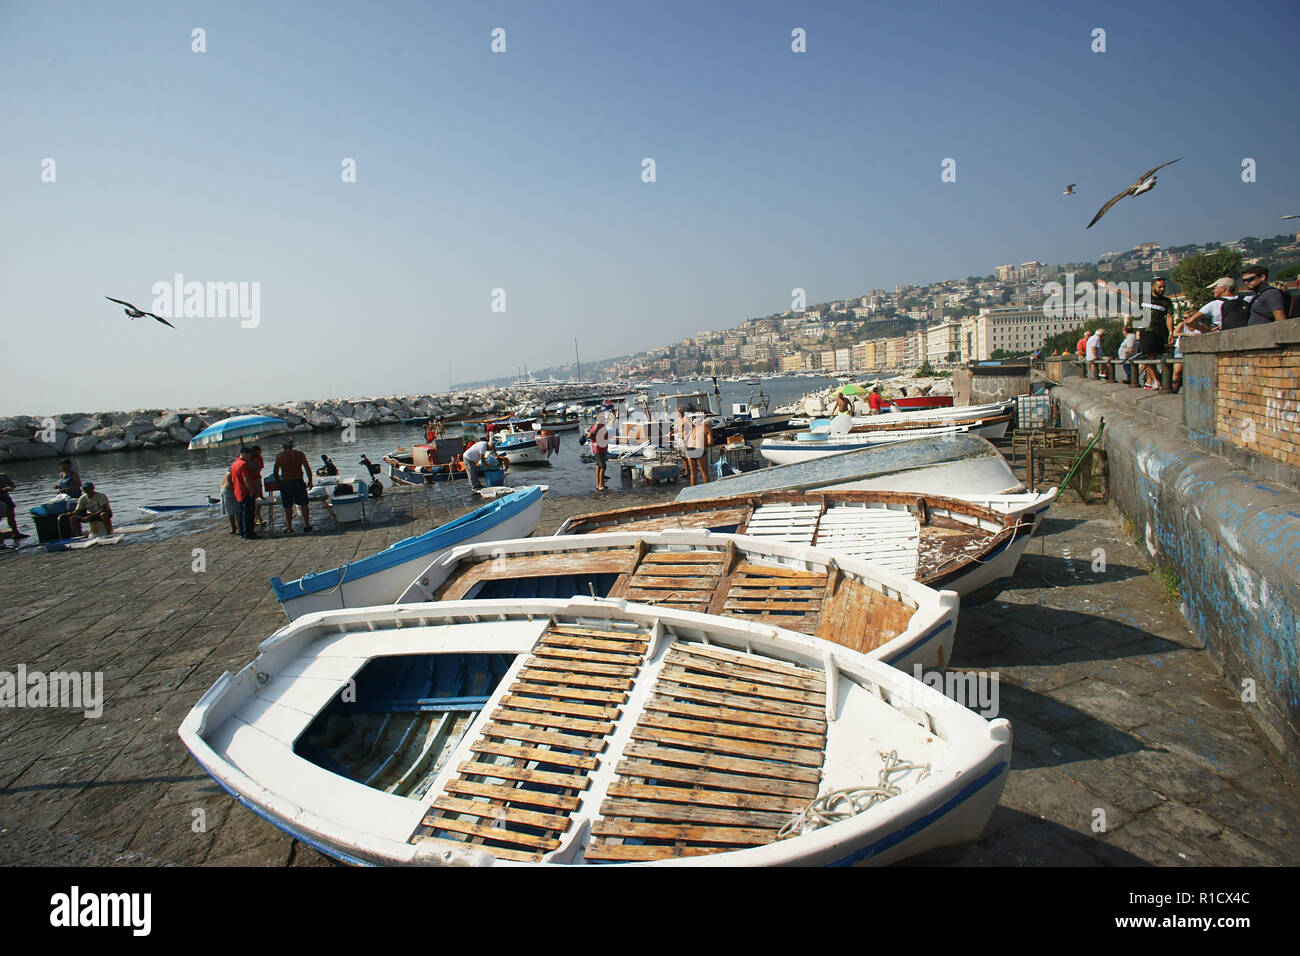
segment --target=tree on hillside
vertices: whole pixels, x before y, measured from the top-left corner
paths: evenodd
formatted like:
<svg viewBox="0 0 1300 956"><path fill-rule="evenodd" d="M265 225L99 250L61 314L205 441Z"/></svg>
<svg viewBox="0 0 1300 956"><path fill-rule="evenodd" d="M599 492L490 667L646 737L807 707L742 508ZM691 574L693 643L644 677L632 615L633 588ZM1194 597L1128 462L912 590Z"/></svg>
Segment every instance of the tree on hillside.
<svg viewBox="0 0 1300 956"><path fill-rule="evenodd" d="M1173 269L1172 276L1193 309L1198 309L1213 297L1208 285L1220 277L1236 277L1240 272L1242 265L1242 255L1233 249L1221 249L1215 252L1183 258Z"/></svg>

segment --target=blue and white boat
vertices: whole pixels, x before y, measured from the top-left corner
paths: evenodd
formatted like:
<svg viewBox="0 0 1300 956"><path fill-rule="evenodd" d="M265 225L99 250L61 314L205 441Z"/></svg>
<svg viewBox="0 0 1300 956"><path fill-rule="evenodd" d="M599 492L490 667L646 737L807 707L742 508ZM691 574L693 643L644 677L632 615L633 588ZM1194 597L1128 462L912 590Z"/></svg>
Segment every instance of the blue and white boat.
<svg viewBox="0 0 1300 956"><path fill-rule="evenodd" d="M286 625L261 644L257 657L236 674L225 673L184 719L179 734L199 765L240 803L294 838L336 859L358 865L652 865L665 867L889 864L922 852L976 840L1005 787L1012 756L1012 731L1006 719L988 720L914 677L852 648L770 624L618 601L577 598L566 600L469 600L324 612Z"/></svg>
<svg viewBox="0 0 1300 956"><path fill-rule="evenodd" d="M410 584L417 574L448 549L469 543L526 537L534 532L540 517L544 490L541 486L530 486L505 495L433 530L399 541L384 550L328 571L308 574L286 583L277 576L270 579L271 588L291 621L311 612L392 603Z"/></svg>
<svg viewBox="0 0 1300 956"><path fill-rule="evenodd" d="M549 459L538 443L538 430L525 430L495 431L493 435L493 453L498 456L504 456L511 465L550 465Z"/></svg>

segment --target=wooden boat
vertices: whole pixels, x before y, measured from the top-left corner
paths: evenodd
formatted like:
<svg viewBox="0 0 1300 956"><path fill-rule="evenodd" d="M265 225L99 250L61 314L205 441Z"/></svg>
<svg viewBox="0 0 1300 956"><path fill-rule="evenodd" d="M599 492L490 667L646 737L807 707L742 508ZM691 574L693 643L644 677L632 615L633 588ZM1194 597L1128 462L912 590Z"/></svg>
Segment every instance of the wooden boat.
<svg viewBox="0 0 1300 956"><path fill-rule="evenodd" d="M1011 726L1003 719L990 721L895 668L815 637L752 622L587 598L564 601L472 601L353 609L311 615L278 630L241 672L223 675L184 719L178 734L195 759L230 795L281 830L337 860L359 865L604 865L719 866L888 864L930 849L971 842L981 833L1005 785L1011 757ZM863 799L860 812L818 828L807 813L850 787Z"/></svg>
<svg viewBox="0 0 1300 956"><path fill-rule="evenodd" d="M911 396L909 397L901 397L885 401L886 405L892 406L899 410L949 408L953 406L953 396Z"/></svg>
<svg viewBox="0 0 1300 956"><path fill-rule="evenodd" d="M945 591L942 595L884 561L871 561L775 540L688 530L560 536L483 543L450 550L421 571L395 603L421 603L433 600L559 598L583 596L618 599L741 618L810 634L854 649L902 669L944 667L951 656L958 596Z"/></svg>
<svg viewBox="0 0 1300 956"><path fill-rule="evenodd" d="M984 438L967 434L910 439L724 477L683 489L677 496L677 501L692 501L773 490L809 490L834 487L897 491L926 495L938 494L950 497L1015 494L1025 490L999 451Z"/></svg>
<svg viewBox="0 0 1300 956"><path fill-rule="evenodd" d="M761 456L775 464L790 464L867 447L894 443L915 438L949 437L959 434L970 434L989 439L996 439L1004 436L1012 416L1004 415L970 422L957 422L944 426L923 428L912 426L902 429L878 429L862 432L842 433L814 432L797 434L794 439L782 438L765 438L759 448Z"/></svg>
<svg viewBox="0 0 1300 956"><path fill-rule="evenodd" d="M269 583L290 621L313 611L391 603L410 583L413 577L443 551L464 543L522 537L532 533L540 517L544 491L534 485L496 499L433 530L402 540L379 552L324 572L310 573L287 583L273 576Z"/></svg>
<svg viewBox="0 0 1300 956"><path fill-rule="evenodd" d="M458 480L467 477L462 465L455 460L441 464L415 465L412 454L404 454L402 448L382 458L388 477L397 484L419 485L450 480ZM509 460L502 458L488 458L479 469L485 485L503 487Z"/></svg>
<svg viewBox="0 0 1300 956"><path fill-rule="evenodd" d="M993 597L1011 577L1041 518L1056 497L1056 488L1043 495L1027 495L1014 514L961 499L866 490L831 490L816 492L777 492L692 502L673 502L574 516L562 523L556 535L657 532L680 529L698 529L775 541L868 560L910 577L932 588L953 590L964 599Z"/></svg>

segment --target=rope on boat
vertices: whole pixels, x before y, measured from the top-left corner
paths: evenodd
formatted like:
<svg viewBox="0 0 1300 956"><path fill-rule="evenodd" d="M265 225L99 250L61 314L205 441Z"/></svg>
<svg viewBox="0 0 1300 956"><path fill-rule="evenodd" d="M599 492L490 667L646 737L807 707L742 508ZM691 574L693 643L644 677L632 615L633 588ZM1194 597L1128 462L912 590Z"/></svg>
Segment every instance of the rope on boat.
<svg viewBox="0 0 1300 956"><path fill-rule="evenodd" d="M918 782L930 773L931 765L901 762L896 750L888 753L879 752L884 761L876 786L843 788L815 798L799 811L778 831L777 840L789 839L853 817L890 798L899 795L903 790L889 782L890 775L916 770L921 770Z"/></svg>

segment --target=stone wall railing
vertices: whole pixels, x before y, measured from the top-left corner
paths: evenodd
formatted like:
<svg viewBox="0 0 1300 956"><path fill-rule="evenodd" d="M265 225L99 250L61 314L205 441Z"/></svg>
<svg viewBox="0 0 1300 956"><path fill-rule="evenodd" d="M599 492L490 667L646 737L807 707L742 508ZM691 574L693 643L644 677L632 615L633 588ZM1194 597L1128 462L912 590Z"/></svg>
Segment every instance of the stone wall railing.
<svg viewBox="0 0 1300 956"><path fill-rule="evenodd" d="M1259 477L1300 489L1300 319L1183 338L1184 418L1192 441Z"/></svg>

